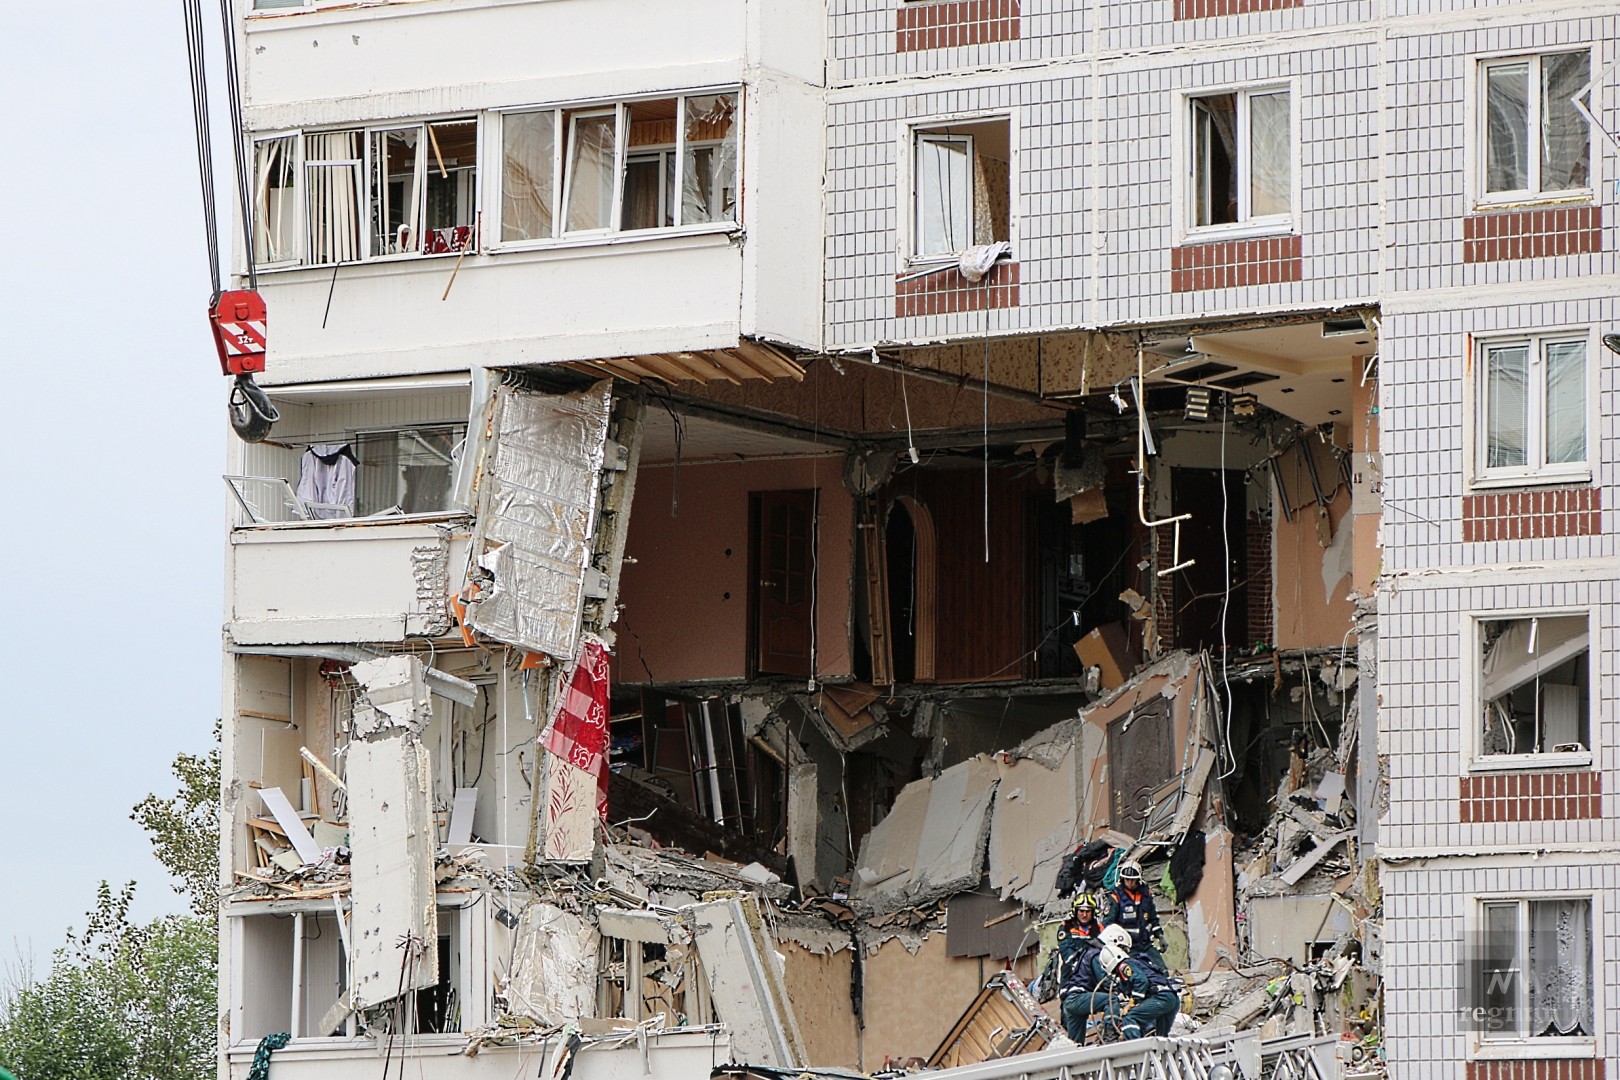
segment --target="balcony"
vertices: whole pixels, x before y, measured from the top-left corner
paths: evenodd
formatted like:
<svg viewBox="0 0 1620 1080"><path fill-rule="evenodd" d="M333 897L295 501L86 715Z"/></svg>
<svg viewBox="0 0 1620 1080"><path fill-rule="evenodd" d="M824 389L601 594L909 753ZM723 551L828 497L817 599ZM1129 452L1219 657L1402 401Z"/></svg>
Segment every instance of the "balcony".
<svg viewBox="0 0 1620 1080"><path fill-rule="evenodd" d="M247 645L399 641L411 636L437 636L449 629L448 603L452 568L464 566L472 523L465 515L400 519L313 521L280 526L236 529L231 535L230 582L231 607L226 628L236 644Z"/></svg>

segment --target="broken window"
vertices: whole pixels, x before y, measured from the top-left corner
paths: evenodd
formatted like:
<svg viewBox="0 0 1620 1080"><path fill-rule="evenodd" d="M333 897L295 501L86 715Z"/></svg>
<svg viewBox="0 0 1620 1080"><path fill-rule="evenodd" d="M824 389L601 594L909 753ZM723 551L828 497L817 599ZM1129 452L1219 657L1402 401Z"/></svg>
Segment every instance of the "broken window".
<svg viewBox="0 0 1620 1080"><path fill-rule="evenodd" d="M1490 901L1482 903L1478 949L1482 953L1475 967L1475 1015L1483 1023L1482 1036L1486 1041L1561 1038L1592 1038L1594 1031L1591 901L1586 897Z"/></svg>
<svg viewBox="0 0 1620 1080"><path fill-rule="evenodd" d="M502 242L517 243L555 239L580 233L641 231L737 221L737 94L723 93L506 114L502 119Z"/></svg>
<svg viewBox="0 0 1620 1080"><path fill-rule="evenodd" d="M1583 51L1491 61L1482 65L1483 191L1487 196L1522 196L1582 190L1590 186L1590 135L1587 121L1572 99L1589 85L1590 55Z"/></svg>
<svg viewBox="0 0 1620 1080"><path fill-rule="evenodd" d="M1480 356L1481 438L1478 464L1482 479L1569 477L1584 478L1587 474L1587 388L1586 340L1582 338L1526 338L1482 343Z"/></svg>
<svg viewBox="0 0 1620 1080"><path fill-rule="evenodd" d="M619 926L632 920L622 917L608 920L608 927L662 940L642 940L620 937L604 932L601 941L598 969L597 1013L603 1017L622 1017L638 1022L661 1015L667 1028L712 1023L714 1014L706 979L700 968L696 948L689 942L667 940L682 934L657 932L664 929L657 919L635 920L642 925Z"/></svg>
<svg viewBox="0 0 1620 1080"><path fill-rule="evenodd" d="M973 247L1010 240L1010 125L1006 119L970 122L918 131L915 135L913 204L914 208L913 256L920 258L951 256Z"/></svg>
<svg viewBox="0 0 1620 1080"><path fill-rule="evenodd" d="M236 525L269 525L333 519L448 514L462 509L454 489L455 469L463 452L469 407L468 387L447 377L408 393L384 389L374 395L356 385L352 391L307 393L296 387L276 388L272 397L283 414L274 439L244 446L241 474L226 477L239 510Z"/></svg>
<svg viewBox="0 0 1620 1080"><path fill-rule="evenodd" d="M451 509L451 487L456 458L465 430L464 424L367 432L358 434L353 443L358 464L354 489L356 515L363 516L382 514L441 514Z"/></svg>
<svg viewBox="0 0 1620 1080"><path fill-rule="evenodd" d="M1485 756L1563 754L1590 754L1590 664L1588 615L1570 615L1540 615L1478 622L1480 646L1481 753Z"/></svg>
<svg viewBox="0 0 1620 1080"><path fill-rule="evenodd" d="M297 261L297 211L296 204L297 136L287 135L257 141L254 145L254 249L259 265L278 265Z"/></svg>
<svg viewBox="0 0 1620 1080"><path fill-rule="evenodd" d="M476 222L477 156L477 121L470 119L275 136L255 142L254 254L260 266L299 264L322 265L404 254L447 254L461 251L471 245ZM298 238L294 226L299 196L296 185L302 176L304 235Z"/></svg>
<svg viewBox="0 0 1620 1080"><path fill-rule="evenodd" d="M1192 137L1191 144L1192 224L1197 227L1255 222L1287 224L1292 202L1293 160L1290 94L1286 89L1268 88L1195 97L1190 100Z"/></svg>

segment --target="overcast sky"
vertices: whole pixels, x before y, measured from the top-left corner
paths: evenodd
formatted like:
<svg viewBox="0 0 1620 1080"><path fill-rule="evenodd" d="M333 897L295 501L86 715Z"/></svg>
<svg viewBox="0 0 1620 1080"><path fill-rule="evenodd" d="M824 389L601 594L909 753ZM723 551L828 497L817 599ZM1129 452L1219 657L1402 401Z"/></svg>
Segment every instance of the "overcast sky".
<svg viewBox="0 0 1620 1080"><path fill-rule="evenodd" d="M6 137L14 152L0 172L6 255L0 258L0 424L9 463L0 583L11 610L2 625L4 693L0 700L0 759L5 765L0 830L0 965L15 961L17 948L43 963L92 904L97 881L137 879L141 917L182 908L129 810L147 792L173 793L168 765L178 750L205 751L219 710L225 384L204 321L209 290L180 3L95 0L70 6L0 1L0 99L7 104Z"/></svg>

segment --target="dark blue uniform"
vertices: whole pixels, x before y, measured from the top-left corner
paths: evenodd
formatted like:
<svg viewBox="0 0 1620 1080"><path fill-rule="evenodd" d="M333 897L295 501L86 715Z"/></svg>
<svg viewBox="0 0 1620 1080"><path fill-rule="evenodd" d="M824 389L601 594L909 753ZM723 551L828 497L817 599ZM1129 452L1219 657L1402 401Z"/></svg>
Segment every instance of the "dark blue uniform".
<svg viewBox="0 0 1620 1080"><path fill-rule="evenodd" d="M1152 940L1161 933L1159 917L1150 891L1144 882L1142 891L1134 897L1122 883L1109 894L1110 904L1109 923L1119 925L1131 934L1132 952L1146 956L1161 970L1165 969L1165 962Z"/></svg>
<svg viewBox="0 0 1620 1080"><path fill-rule="evenodd" d="M1109 1016L1118 1023L1122 1038L1131 1039L1146 1036L1169 1036L1180 1005L1179 995L1165 972L1139 957L1132 957L1121 964L1119 970L1113 974L1111 986L1115 995L1109 1002ZM1129 1012L1120 1013L1125 1000L1131 1003Z"/></svg>
<svg viewBox="0 0 1620 1080"><path fill-rule="evenodd" d="M1063 923L1058 932L1058 947L1061 959L1060 999L1064 1029L1076 1043L1084 1041L1086 1023L1090 1014L1104 1012L1108 996L1096 992L1100 970L1096 961L1101 944L1098 937L1102 924L1094 917L1089 925L1083 925L1072 919Z"/></svg>

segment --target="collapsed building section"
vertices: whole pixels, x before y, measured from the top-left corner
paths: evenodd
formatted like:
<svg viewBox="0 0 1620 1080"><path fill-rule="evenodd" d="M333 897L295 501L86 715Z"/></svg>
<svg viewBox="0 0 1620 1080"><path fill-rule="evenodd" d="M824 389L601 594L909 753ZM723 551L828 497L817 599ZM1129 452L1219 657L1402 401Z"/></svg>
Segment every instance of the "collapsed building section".
<svg viewBox="0 0 1620 1080"><path fill-rule="evenodd" d="M469 377L273 390L285 420L228 481L236 496L224 908L233 976L225 1027L235 1076L264 1035L290 1033L277 1070L301 1068L350 1043L587 1063L598 1050L656 1045L765 1069L939 1067L1067 1044L1043 971L1083 856L1101 877L1126 857L1143 863L1166 918L1166 958L1187 983L1184 1031L1353 1036L1362 1053L1377 1045L1379 890L1366 865L1381 788L1371 724L1370 636L1357 620L1377 563L1376 318L1354 313L1155 332L1092 332L836 355L792 354L757 344L713 362L656 358L472 373ZM354 436L388 415L392 434Z"/></svg>

